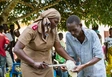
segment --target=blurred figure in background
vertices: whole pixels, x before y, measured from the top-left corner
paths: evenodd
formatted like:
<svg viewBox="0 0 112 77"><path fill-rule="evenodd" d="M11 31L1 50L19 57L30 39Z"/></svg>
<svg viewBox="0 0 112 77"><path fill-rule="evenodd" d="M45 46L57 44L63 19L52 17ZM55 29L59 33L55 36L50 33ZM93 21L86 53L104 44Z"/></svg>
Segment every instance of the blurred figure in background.
<svg viewBox="0 0 112 77"><path fill-rule="evenodd" d="M13 39L10 33L9 34L9 29L7 25L8 24L3 24L4 32L3 34L9 39L10 43L7 45L8 44L5 45L6 57L6 61L7 67L10 67L11 69L13 62L13 61L11 57L10 51L12 48L11 47L11 43L13 40Z"/></svg>
<svg viewBox="0 0 112 77"><path fill-rule="evenodd" d="M111 75L111 77L112 77L112 71L111 73L112 67L112 28L110 28L109 31L110 36L106 38L105 39L106 52L106 60L108 63L107 68L106 66L107 72L107 73Z"/></svg>
<svg viewBox="0 0 112 77"><path fill-rule="evenodd" d="M5 70L4 69L6 65L6 57L5 48L5 44L9 44L9 41L7 37L3 34L2 35L3 30L3 26L0 26L0 77L4 77L4 72Z"/></svg>
<svg viewBox="0 0 112 77"><path fill-rule="evenodd" d="M68 77L68 73L69 72L65 71L60 70L66 67L58 67L56 71L58 76L63 77ZM62 64L66 62L66 60L59 55L60 54L56 53L56 60L60 63L58 64ZM63 40L63 34L62 33L58 33L58 34L60 41L61 46L65 49L66 46L64 41Z"/></svg>
<svg viewBox="0 0 112 77"><path fill-rule="evenodd" d="M11 41L11 46L10 53L14 63L14 59L12 49L14 47L17 40L16 40L15 36L18 38L20 35L20 31L19 33L20 26L18 22L16 20L17 28L18 29L15 29L15 25L13 24L10 25L10 31L9 31L13 39L12 43Z"/></svg>
<svg viewBox="0 0 112 77"><path fill-rule="evenodd" d="M94 30L97 34L100 40L100 41L102 45L102 38L98 30L99 26L97 25L93 26L92 25L92 30Z"/></svg>

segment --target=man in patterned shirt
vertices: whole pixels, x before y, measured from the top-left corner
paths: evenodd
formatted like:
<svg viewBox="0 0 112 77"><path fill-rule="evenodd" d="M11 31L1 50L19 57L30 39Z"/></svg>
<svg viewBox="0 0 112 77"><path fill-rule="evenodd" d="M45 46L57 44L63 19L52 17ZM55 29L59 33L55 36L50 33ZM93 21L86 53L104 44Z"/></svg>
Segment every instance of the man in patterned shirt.
<svg viewBox="0 0 112 77"><path fill-rule="evenodd" d="M105 65L104 64L104 58L103 60L104 56L102 51L102 47L99 39L96 33L95 32L95 31L88 29L86 29L82 28L82 25L78 16L74 15L72 15L67 19L66 24L67 28L69 32L66 35L66 41L67 53L72 57L76 59L77 57L80 58L80 62L81 64L77 66L74 70L75 71L79 72L78 77L106 77Z"/></svg>

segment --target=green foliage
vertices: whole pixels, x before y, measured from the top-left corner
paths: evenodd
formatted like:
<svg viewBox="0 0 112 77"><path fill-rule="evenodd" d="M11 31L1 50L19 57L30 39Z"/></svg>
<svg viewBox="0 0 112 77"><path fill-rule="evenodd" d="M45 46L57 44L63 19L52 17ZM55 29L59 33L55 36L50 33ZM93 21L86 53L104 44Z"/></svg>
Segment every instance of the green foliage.
<svg viewBox="0 0 112 77"><path fill-rule="evenodd" d="M55 8L61 13L61 17L62 19L58 27L59 30L63 30L66 31L66 20L69 16L74 14L79 16L81 18L79 19L85 20L85 23L88 28L90 25L90 24L94 25L98 24L102 24L110 26L112 26L112 0L22 0L20 1L19 2L14 9L10 11L8 18L8 22L11 22L17 19L20 20L21 18L21 22L23 22L27 23L28 21L35 20L38 16L41 11L49 8ZM6 8L7 8L10 3L11 2L5 1L0 1L0 14L2 14L2 13L5 9ZM55 4L56 3L58 4Z"/></svg>

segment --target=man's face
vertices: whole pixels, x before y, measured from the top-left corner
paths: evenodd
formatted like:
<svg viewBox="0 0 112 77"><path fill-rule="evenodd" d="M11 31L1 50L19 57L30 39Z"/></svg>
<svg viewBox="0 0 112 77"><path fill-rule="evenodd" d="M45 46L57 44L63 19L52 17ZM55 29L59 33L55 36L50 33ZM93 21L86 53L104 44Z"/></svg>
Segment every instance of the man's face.
<svg viewBox="0 0 112 77"><path fill-rule="evenodd" d="M112 30L109 31L110 36L112 36Z"/></svg>
<svg viewBox="0 0 112 77"><path fill-rule="evenodd" d="M76 24L76 22L72 22L74 23L67 23L67 28L68 30L72 35L73 36L77 38L80 34L82 25L80 24Z"/></svg>
<svg viewBox="0 0 112 77"><path fill-rule="evenodd" d="M8 28L7 24L3 24L3 27L6 32L8 29Z"/></svg>

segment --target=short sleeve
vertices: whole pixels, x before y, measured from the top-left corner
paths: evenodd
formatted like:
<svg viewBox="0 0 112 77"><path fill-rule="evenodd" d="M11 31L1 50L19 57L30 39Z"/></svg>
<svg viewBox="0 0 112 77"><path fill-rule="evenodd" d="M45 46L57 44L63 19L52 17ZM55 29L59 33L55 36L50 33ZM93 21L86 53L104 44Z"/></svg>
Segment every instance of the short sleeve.
<svg viewBox="0 0 112 77"><path fill-rule="evenodd" d="M76 57L73 55L76 55L73 51L71 44L73 44L69 42L71 41L71 42L73 41L69 39L73 37L68 36L70 35L69 34L68 32L66 35L66 52L72 57Z"/></svg>
<svg viewBox="0 0 112 77"><path fill-rule="evenodd" d="M25 45L27 45L33 38L34 40L34 37L35 31L33 30L29 27L27 27L22 33L19 37L18 40Z"/></svg>

